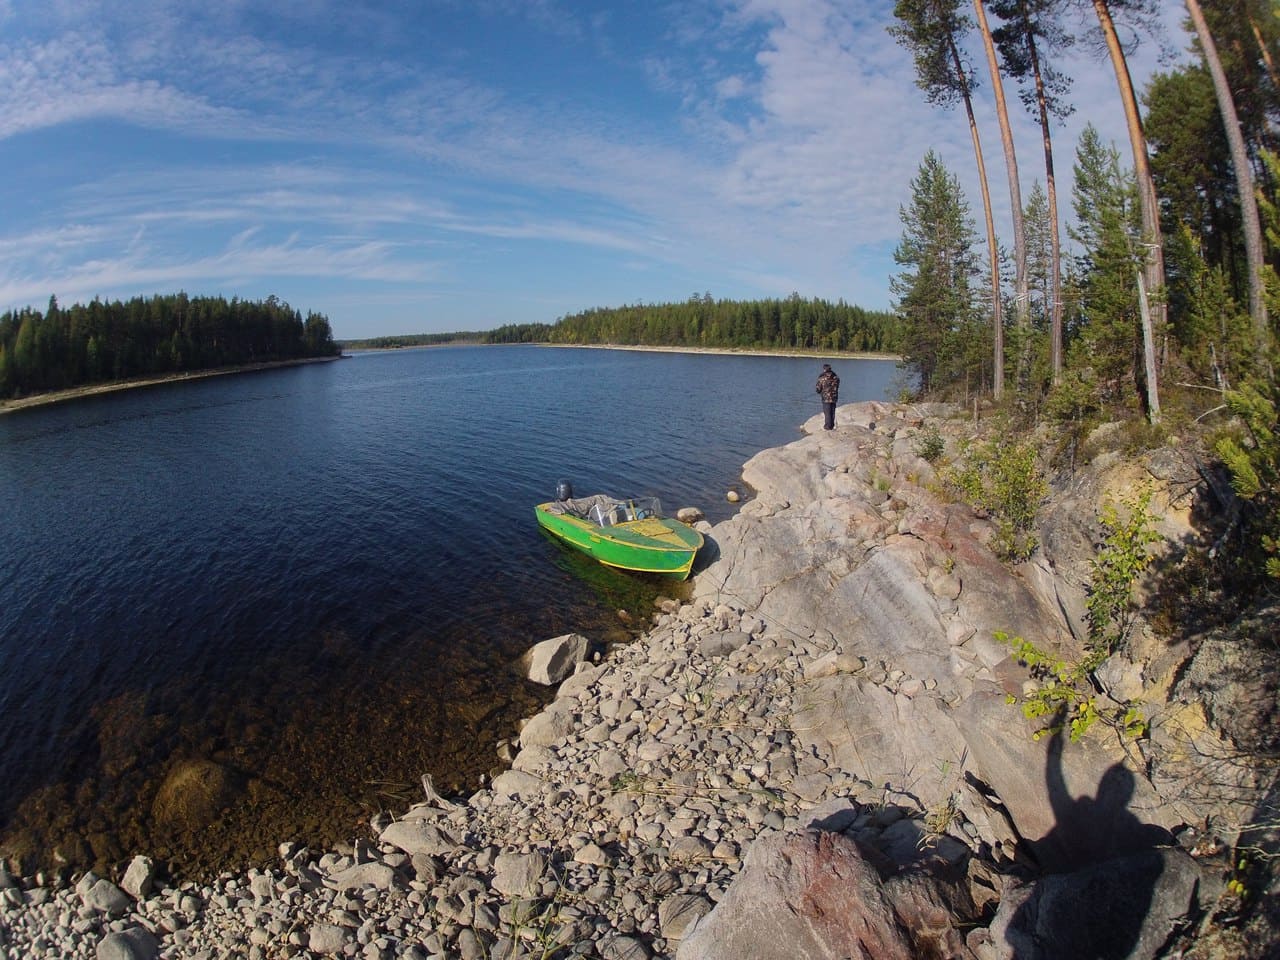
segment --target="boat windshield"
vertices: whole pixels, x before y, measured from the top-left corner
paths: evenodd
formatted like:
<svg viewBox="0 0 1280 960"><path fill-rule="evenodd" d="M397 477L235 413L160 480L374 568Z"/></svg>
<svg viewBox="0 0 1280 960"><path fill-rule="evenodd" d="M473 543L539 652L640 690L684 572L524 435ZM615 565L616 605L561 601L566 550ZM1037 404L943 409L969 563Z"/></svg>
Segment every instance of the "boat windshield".
<svg viewBox="0 0 1280 960"><path fill-rule="evenodd" d="M616 500L609 502L597 502L592 505L588 514L588 519L602 527L638 520L653 519L662 517L660 501L655 497L638 497L624 500Z"/></svg>

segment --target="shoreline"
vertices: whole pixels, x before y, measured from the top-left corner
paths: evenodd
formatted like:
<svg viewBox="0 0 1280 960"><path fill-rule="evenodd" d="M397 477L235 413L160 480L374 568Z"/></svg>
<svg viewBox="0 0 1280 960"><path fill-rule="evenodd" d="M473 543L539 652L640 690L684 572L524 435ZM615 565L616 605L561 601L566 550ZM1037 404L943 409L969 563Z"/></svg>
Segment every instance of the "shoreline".
<svg viewBox="0 0 1280 960"><path fill-rule="evenodd" d="M317 363L325 363L343 359L343 354L329 357L313 357L216 368L157 376L85 385L64 390L47 392L13 400L0 401L0 415L22 410L76 400L90 396L200 379Z"/></svg>
<svg viewBox="0 0 1280 960"><path fill-rule="evenodd" d="M1025 676L989 636L1012 622L1030 636L1064 631L1066 579L1036 586L994 560L985 546L994 529L963 506L940 503L929 490L933 468L913 451L925 421L945 430L953 448L970 434L957 408L865 402L839 408L836 432L822 433L817 415L805 420L802 439L758 453L742 470L758 495L733 517L712 527L718 553L695 573L691 598L661 600L642 638L567 669L549 703L505 743L504 770L470 796L445 801L423 776L424 801L402 811L377 813L350 843L314 851L285 840L273 865L229 870L210 882L167 885L142 853L107 880L89 872L76 882L12 876L0 861L0 923L12 948L51 943L73 955L185 958L232 955L272 958L306 954L415 958L586 955L615 960L720 960L787 954L744 950L744 926L787 944L813 935L812 914L844 918L856 935L880 916L863 904L836 900L815 878L838 874L888 900L899 918L928 910L928 931L889 919L875 930L890 957L922 956L922 931L968 960L1006 960L1028 897L1055 897L1062 876L1082 890L1093 866L1053 873L1054 839L1068 829L1032 770L1068 772L1073 793L1098 791L1124 755L1104 734L1056 755L1006 698ZM1124 899L1116 915L1141 926L1144 942L1173 942L1181 916L1209 910L1223 883L1220 857L1160 846L1160 875L1195 893L1168 912ZM1151 780L1136 775L1128 784L1125 805L1153 828L1209 822L1201 810L1172 811ZM1049 936L1063 936L1103 911L1087 903L1061 916ZM823 922L821 955L845 955L840 923ZM1162 784L1183 783L1190 769L1157 770ZM1088 851L1092 828L1083 822L1071 839ZM1044 859L1045 873L1028 873L1027 851ZM1102 870L1130 864L1107 848ZM1159 726L1151 735L1172 756ZM839 522L814 526L819 513Z"/></svg>
<svg viewBox="0 0 1280 960"><path fill-rule="evenodd" d="M823 352L811 349L794 350L712 347L606 344L572 344L538 343L532 346L586 349L601 349L610 350L708 355L749 356L816 359L879 360L901 362L902 355L889 353L834 351Z"/></svg>

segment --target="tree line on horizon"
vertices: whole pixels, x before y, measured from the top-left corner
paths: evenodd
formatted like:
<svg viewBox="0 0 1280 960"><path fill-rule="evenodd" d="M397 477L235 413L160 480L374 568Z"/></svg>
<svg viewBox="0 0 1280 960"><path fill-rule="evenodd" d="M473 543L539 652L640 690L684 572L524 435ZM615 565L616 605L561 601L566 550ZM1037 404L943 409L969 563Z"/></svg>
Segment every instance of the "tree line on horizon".
<svg viewBox="0 0 1280 960"><path fill-rule="evenodd" d="M272 295L263 301L188 296L180 293L105 302L95 298L91 303L62 307L53 296L44 312L29 308L0 314L0 399L11 399L44 392L146 376L158 376L230 366L338 355L327 317L310 311L305 316Z"/></svg>
<svg viewBox="0 0 1280 960"><path fill-rule="evenodd" d="M691 295L685 302L593 308L561 318L548 330L548 342L567 344L613 343L627 345L803 350L892 353L898 349L899 326L894 312L869 310L840 301L834 303L820 298L802 298L798 292L787 297L741 301L716 299L709 293Z"/></svg>
<svg viewBox="0 0 1280 960"><path fill-rule="evenodd" d="M391 336L340 342L347 349L371 349L461 343L502 344L536 343L570 345L612 344L633 346L699 347L743 349L822 350L852 352L896 353L901 329L894 312L874 311L818 298L805 299L795 292L785 299L732 300L716 299L709 293L693 294L687 301L590 308L561 318L553 323L505 324L491 331Z"/></svg>

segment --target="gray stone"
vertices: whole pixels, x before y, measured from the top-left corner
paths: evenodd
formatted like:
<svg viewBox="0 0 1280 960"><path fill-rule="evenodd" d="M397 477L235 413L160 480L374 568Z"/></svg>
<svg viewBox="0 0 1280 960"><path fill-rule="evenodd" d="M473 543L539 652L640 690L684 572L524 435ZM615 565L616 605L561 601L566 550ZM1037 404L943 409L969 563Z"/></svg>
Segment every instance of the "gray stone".
<svg viewBox="0 0 1280 960"><path fill-rule="evenodd" d="M711 634L703 638L699 643L699 650L703 657L712 658L727 656L744 645L750 642L751 636L739 630Z"/></svg>
<svg viewBox="0 0 1280 960"><path fill-rule="evenodd" d="M487 942L479 932L468 927L459 932L457 942L458 957L462 960L489 960Z"/></svg>
<svg viewBox="0 0 1280 960"><path fill-rule="evenodd" d="M585 660L589 647L589 639L580 634L572 633L541 641L525 654L522 663L527 677L534 682L549 686L558 684L571 674L578 663Z"/></svg>
<svg viewBox="0 0 1280 960"><path fill-rule="evenodd" d="M601 866L609 865L610 859L607 853L598 845L594 843L588 843L573 854L575 862L588 865Z"/></svg>
<svg viewBox="0 0 1280 960"><path fill-rule="evenodd" d="M606 960L648 960L652 955L651 951L641 940L628 936L616 936L605 940L600 947L601 956Z"/></svg>
<svg viewBox="0 0 1280 960"><path fill-rule="evenodd" d="M347 931L340 925L329 923L316 923L309 928L307 946L311 951L321 954L335 955L343 952L348 941Z"/></svg>
<svg viewBox="0 0 1280 960"><path fill-rule="evenodd" d="M125 930L108 933L98 944L96 951L97 960L154 960L158 954L159 946L154 936L145 928L136 927Z"/></svg>
<svg viewBox="0 0 1280 960"><path fill-rule="evenodd" d="M381 842L394 846L412 857L417 854L425 854L430 856L450 854L457 845L453 838L437 826L418 819L407 819L391 823L380 835Z"/></svg>
<svg viewBox="0 0 1280 960"><path fill-rule="evenodd" d="M546 872L547 859L540 853L521 854L517 853L503 853L497 857L492 885L495 890L509 897L522 898L534 896L542 879Z"/></svg>
<svg viewBox="0 0 1280 960"><path fill-rule="evenodd" d="M520 742L522 747L541 746L549 746L562 740L574 730L574 721L571 701L558 700L529 720L520 732Z"/></svg>
<svg viewBox="0 0 1280 960"><path fill-rule="evenodd" d="M663 937L669 940L677 941L683 939L696 923L712 910L713 904L704 896L697 894L679 894L663 899L658 908L659 926Z"/></svg>
<svg viewBox="0 0 1280 960"><path fill-rule="evenodd" d="M695 862L709 859L711 854L711 847L706 841L698 837L684 836L672 840L668 852L668 858L673 862Z"/></svg>
<svg viewBox="0 0 1280 960"><path fill-rule="evenodd" d="M369 888L384 891L393 889L396 885L396 875L394 869L381 861L354 865L331 876L329 885L338 890Z"/></svg>
<svg viewBox="0 0 1280 960"><path fill-rule="evenodd" d="M153 861L148 857L140 855L134 857L127 868L121 883L122 889L136 900L141 900L146 898L150 895L155 875L155 867Z"/></svg>
<svg viewBox="0 0 1280 960"><path fill-rule="evenodd" d="M525 799L531 799L540 795L545 785L544 781L529 773L513 769L506 771L493 779L491 786L492 791L496 796L505 797L515 797Z"/></svg>
<svg viewBox="0 0 1280 960"><path fill-rule="evenodd" d="M132 907L132 901L119 887L105 879L98 879L88 890L81 893L82 899L85 906L93 910L104 913L112 917L125 915Z"/></svg>

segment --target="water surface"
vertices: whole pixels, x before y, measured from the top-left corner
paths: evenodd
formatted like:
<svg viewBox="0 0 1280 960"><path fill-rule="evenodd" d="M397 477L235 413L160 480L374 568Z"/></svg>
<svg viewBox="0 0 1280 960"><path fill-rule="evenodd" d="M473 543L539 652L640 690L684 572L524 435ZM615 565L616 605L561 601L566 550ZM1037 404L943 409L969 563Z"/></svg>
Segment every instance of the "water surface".
<svg viewBox="0 0 1280 960"><path fill-rule="evenodd" d="M531 511L565 477L579 493L654 494L669 508L696 504L715 523L735 509L724 498L753 452L797 438L799 424L820 410L813 388L818 360L533 347L453 347L357 355L345 360L102 395L0 417L0 707L7 733L0 741L0 846L35 861L106 865L145 851L190 874L267 856L286 838L322 845L352 836L359 818L418 799L417 778L428 772L444 790L472 790L495 762L493 746L548 695L512 675L506 665L539 639L576 629L603 643L627 637L619 609L642 621L663 583L608 570L567 551L539 531ZM894 363L839 360L843 400L883 398L897 380Z"/></svg>

